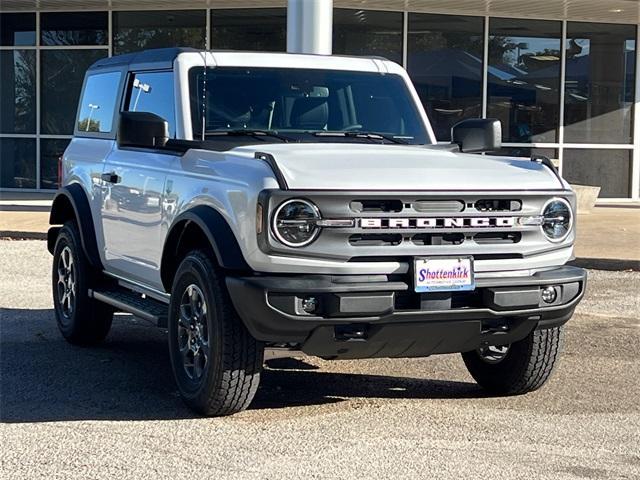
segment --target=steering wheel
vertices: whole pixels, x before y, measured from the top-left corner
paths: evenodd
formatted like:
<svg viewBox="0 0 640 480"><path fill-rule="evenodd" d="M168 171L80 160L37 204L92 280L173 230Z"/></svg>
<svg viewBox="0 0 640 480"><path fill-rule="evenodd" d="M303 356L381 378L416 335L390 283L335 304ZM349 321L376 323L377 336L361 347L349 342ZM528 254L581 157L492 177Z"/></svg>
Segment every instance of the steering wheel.
<svg viewBox="0 0 640 480"><path fill-rule="evenodd" d="M348 125L342 128L342 131L346 131L349 132L361 130L363 127L363 125L359 124L351 124L353 125Z"/></svg>

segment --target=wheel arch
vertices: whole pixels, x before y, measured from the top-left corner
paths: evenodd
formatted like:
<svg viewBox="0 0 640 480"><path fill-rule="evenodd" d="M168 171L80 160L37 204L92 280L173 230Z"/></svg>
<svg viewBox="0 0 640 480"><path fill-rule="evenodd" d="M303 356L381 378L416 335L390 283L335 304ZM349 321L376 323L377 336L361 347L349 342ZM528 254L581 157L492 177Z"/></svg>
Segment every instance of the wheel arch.
<svg viewBox="0 0 640 480"><path fill-rule="evenodd" d="M210 249L214 256L218 266L226 270L247 271L251 270L244 257L237 240L226 219L216 210L212 207L199 205L179 215L174 221L167 235L162 254L160 271L162 283L166 291L170 291L174 276L182 257L191 249L200 247Z"/></svg>
<svg viewBox="0 0 640 480"><path fill-rule="evenodd" d="M55 196L53 201L48 223L55 226L49 229L47 236L47 247L50 253L53 253L58 234L61 227L54 225L61 225L70 220L75 220L78 225L83 250L91 266L96 268L103 269L98 250L92 214L87 196L82 186L78 184L71 184L60 189Z"/></svg>

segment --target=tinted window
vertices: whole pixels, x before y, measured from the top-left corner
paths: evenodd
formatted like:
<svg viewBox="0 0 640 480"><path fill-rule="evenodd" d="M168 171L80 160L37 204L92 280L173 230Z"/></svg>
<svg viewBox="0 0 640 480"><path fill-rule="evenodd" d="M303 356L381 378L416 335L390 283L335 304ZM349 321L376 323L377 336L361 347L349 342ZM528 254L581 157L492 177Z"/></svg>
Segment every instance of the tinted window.
<svg viewBox="0 0 640 480"><path fill-rule="evenodd" d="M488 104L487 117L500 119L502 123L503 140L511 142L556 142L559 123L559 103L561 44L561 22L491 18L490 23L488 88Z"/></svg>
<svg viewBox="0 0 640 480"><path fill-rule="evenodd" d="M171 11L153 11L122 11L113 13L113 43L114 55L147 49L179 46L184 47L204 48L206 32L206 14L204 10Z"/></svg>
<svg viewBox="0 0 640 480"><path fill-rule="evenodd" d="M129 88L129 96L126 107L127 111L149 112L154 113L164 118L169 123L169 136L175 139L175 112L174 95L173 72L153 72L151 73L145 73L135 74Z"/></svg>
<svg viewBox="0 0 640 480"><path fill-rule="evenodd" d="M116 104L121 73L119 72L110 72L108 73L94 74L88 77L85 88L79 107L79 114L78 118L77 129L82 132L92 132L107 133L112 130L113 119L116 108Z"/></svg>
<svg viewBox="0 0 640 480"><path fill-rule="evenodd" d="M40 18L41 28L41 45L106 45L108 42L108 16L107 12L57 12L53 13L42 13Z"/></svg>
<svg viewBox="0 0 640 480"><path fill-rule="evenodd" d="M5 46L31 46L35 45L36 36L35 27L35 13L0 13L0 45Z"/></svg>
<svg viewBox="0 0 640 480"><path fill-rule="evenodd" d="M219 10L215 9L211 11L211 44L214 49L225 49L255 51L286 51L286 8L272 8L268 9L254 8L251 9L239 9Z"/></svg>
<svg viewBox="0 0 640 480"><path fill-rule="evenodd" d="M58 189L58 165L59 159L63 154L71 139L40 139L40 188L49 189Z"/></svg>
<svg viewBox="0 0 640 480"><path fill-rule="evenodd" d="M35 133L36 127L36 97L35 93L36 81L36 52L32 50L2 50L0 54L0 133Z"/></svg>
<svg viewBox="0 0 640 480"><path fill-rule="evenodd" d="M90 65L99 59L107 56L107 50L47 50L41 50L41 133L50 134L73 134L79 98L85 73Z"/></svg>
<svg viewBox="0 0 640 480"><path fill-rule="evenodd" d="M460 120L482 116L483 46L483 18L479 17L421 14L409 14L408 48L408 70L433 126L438 141L451 141L451 127Z"/></svg>
<svg viewBox="0 0 640 480"><path fill-rule="evenodd" d="M565 149L563 155L563 176L569 183L584 185L601 186L599 198L629 198L631 193L631 178L630 174L632 150Z"/></svg>
<svg viewBox="0 0 640 480"><path fill-rule="evenodd" d="M577 143L631 143L631 138L635 80L636 35L636 26L569 22L567 27L565 101L565 141Z"/></svg>
<svg viewBox="0 0 640 480"><path fill-rule="evenodd" d="M333 28L333 53L348 55L377 55L382 56L398 63L402 63L402 40L403 14L399 12L343 9L334 9Z"/></svg>
<svg viewBox="0 0 640 480"><path fill-rule="evenodd" d="M207 70L207 88L206 131L213 132L217 130L252 129L305 133L328 132L376 132L398 137L410 143L428 143L423 124L402 78L397 75L384 75L377 73L280 68L276 69L262 68L217 68ZM192 119L195 139L201 135L202 85L203 69L193 68L191 72L190 91L192 102Z"/></svg>
<svg viewBox="0 0 640 480"><path fill-rule="evenodd" d="M36 143L35 139L14 138L0 138L0 188L36 188Z"/></svg>

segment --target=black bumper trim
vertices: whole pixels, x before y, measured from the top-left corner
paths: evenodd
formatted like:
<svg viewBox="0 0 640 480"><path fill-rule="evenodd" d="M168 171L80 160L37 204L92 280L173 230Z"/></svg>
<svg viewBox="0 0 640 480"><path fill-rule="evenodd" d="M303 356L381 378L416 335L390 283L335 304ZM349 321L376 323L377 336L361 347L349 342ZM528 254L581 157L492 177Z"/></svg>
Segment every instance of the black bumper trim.
<svg viewBox="0 0 640 480"><path fill-rule="evenodd" d="M566 303L544 307L536 306L524 308L500 309L486 307L480 308L459 308L432 310L397 310L379 315L322 317L301 313L291 314L274 307L269 301L269 294L322 294L376 292L400 292L409 289L408 284L403 282L381 282L378 276L362 276L365 281L346 283L333 282L331 275L282 276L227 277L226 283L236 310L253 336L261 341L306 343L311 340L316 329L328 327L332 330L336 325L365 324L374 329L389 328L401 325L412 325L424 333L432 329L437 329L441 344L449 344L449 348L465 348L472 343L479 346L483 339L484 325L504 319L507 323L507 331L514 332L515 324L523 321L527 326L521 339L534 328L550 328L564 323L569 320L576 306L584 294L586 283L586 272L578 267L564 266L556 269L539 272L530 277L484 278L478 281L478 288L526 286L560 285L578 282L579 286L577 295ZM449 339L458 336L463 325L474 331L473 340L451 343ZM506 332L493 332L494 337ZM421 324L433 326L417 328Z"/></svg>

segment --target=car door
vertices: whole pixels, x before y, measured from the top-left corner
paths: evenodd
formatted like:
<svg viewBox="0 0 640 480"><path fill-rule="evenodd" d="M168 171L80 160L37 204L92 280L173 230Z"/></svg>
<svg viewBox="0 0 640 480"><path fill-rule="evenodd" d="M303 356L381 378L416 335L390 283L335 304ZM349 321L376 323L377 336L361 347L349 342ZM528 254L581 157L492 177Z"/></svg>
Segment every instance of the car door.
<svg viewBox="0 0 640 480"><path fill-rule="evenodd" d="M107 158L102 175L103 187L103 199L101 216L105 240L104 252L107 271L153 287L160 286L160 264L163 241L167 232L165 190L167 174L179 159L176 154L166 150L145 148L123 147L116 145ZM122 108L126 111L150 112L162 116L169 124L169 135L175 137L175 113L172 71L155 71L129 74L127 93Z"/></svg>

